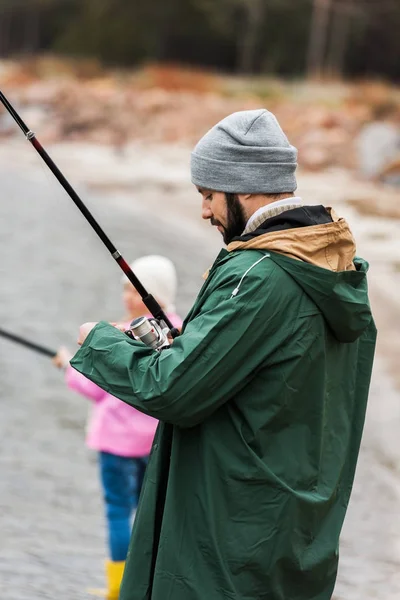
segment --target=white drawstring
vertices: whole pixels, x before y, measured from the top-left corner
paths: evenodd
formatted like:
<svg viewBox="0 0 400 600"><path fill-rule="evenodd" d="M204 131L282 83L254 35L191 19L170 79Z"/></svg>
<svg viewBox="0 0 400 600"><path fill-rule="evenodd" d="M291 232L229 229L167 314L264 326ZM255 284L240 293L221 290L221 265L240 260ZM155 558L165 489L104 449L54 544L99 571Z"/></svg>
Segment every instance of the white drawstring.
<svg viewBox="0 0 400 600"><path fill-rule="evenodd" d="M265 254L252 265L248 268L240 280L239 283L232 293L231 298L235 297L238 293L241 285L244 279L249 272L250 271L259 263L263 260L268 257L270 257L270 254Z"/></svg>

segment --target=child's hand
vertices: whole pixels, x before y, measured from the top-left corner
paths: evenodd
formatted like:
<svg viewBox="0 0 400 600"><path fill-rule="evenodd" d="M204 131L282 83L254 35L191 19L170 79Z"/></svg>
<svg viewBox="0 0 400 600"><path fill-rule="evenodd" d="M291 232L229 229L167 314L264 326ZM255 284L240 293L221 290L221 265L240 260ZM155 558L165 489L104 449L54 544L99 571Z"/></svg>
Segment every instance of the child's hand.
<svg viewBox="0 0 400 600"><path fill-rule="evenodd" d="M61 346L58 351L55 357L51 358L54 365L58 368L66 368L68 365L73 355L66 347L62 346Z"/></svg>

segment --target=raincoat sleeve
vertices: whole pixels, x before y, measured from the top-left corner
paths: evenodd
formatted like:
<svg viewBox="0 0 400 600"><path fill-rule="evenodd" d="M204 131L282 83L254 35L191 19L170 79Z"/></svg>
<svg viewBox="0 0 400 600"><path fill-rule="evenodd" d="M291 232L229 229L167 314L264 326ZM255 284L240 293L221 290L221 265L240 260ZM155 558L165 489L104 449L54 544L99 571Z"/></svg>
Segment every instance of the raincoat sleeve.
<svg viewBox="0 0 400 600"><path fill-rule="evenodd" d="M232 298L232 278L222 282L209 293L198 314L188 322L183 334L175 339L171 347L159 353L130 338L109 324L101 322L92 330L71 362L72 366L105 390L141 411L160 420L184 427L190 427L199 424L242 389L254 375L255 371L283 341L288 332L281 316L287 301L279 283L272 285L266 281L265 269L256 274L254 268L237 295Z"/></svg>

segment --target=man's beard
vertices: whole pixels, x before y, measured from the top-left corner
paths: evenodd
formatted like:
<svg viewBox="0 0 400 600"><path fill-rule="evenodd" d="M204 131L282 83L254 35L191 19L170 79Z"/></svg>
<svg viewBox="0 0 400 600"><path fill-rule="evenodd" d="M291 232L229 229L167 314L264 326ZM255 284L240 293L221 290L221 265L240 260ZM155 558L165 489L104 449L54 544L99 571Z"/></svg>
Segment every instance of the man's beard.
<svg viewBox="0 0 400 600"><path fill-rule="evenodd" d="M247 220L245 216L243 208L236 194L230 193L225 193L227 212L227 226L225 227L220 223L212 219L211 220L211 225L219 225L224 228L222 233L224 242L227 245L236 237L241 235L246 226Z"/></svg>

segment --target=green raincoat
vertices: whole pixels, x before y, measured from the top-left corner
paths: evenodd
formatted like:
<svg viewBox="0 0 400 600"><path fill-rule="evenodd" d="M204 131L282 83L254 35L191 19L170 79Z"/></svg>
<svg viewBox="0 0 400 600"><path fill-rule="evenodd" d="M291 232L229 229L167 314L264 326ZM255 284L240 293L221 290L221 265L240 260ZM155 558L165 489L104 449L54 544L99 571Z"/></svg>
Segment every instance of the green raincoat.
<svg viewBox="0 0 400 600"><path fill-rule="evenodd" d="M374 351L376 332L369 308L366 277L367 265L362 259L355 259L355 270L337 272L263 248L268 245L268 232L258 249L248 249L245 242L232 252L221 250L183 327L183 334L159 354L102 321L92 331L70 364L98 385L139 410L160 419L141 496L125 570L120 600L330 600L337 572L339 536L350 496L362 432ZM297 234L324 226L328 233L324 243L329 245L336 223L296 229Z"/></svg>

